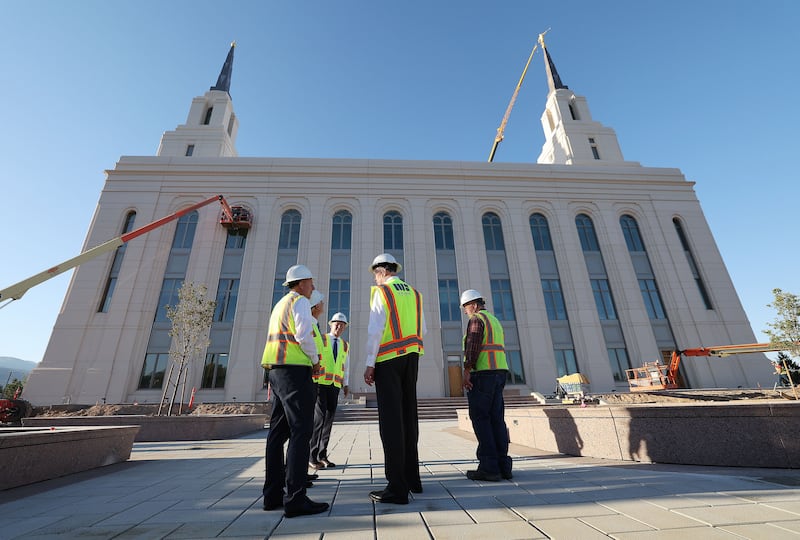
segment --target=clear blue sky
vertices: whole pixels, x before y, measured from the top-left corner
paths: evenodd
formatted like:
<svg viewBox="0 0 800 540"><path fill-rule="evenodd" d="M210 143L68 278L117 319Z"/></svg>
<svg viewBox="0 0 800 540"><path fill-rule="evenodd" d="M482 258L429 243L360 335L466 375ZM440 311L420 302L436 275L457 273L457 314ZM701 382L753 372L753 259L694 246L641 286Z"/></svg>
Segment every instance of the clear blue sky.
<svg viewBox="0 0 800 540"><path fill-rule="evenodd" d="M546 42L565 84L587 98L594 119L616 130L624 157L646 166L679 168L692 181L758 340L775 313L767 307L774 286L800 295L796 212L800 189L797 167L800 118L798 54L799 1L674 0L669 2L574 0L570 2L522 0L495 2L463 0L213 1L198 0L74 1L0 1L0 120L0 169L5 217L0 228L0 287L8 286L80 253L108 169L123 155L155 155L162 133L184 123L192 100L214 84L232 39L237 41L231 93L240 123L237 147L241 156L375 158L484 161L510 97L538 33L550 28ZM37 287L0 310L0 355L40 361L72 275L71 271ZM535 162L544 141L540 122L547 91L541 55L537 53L494 161Z"/></svg>

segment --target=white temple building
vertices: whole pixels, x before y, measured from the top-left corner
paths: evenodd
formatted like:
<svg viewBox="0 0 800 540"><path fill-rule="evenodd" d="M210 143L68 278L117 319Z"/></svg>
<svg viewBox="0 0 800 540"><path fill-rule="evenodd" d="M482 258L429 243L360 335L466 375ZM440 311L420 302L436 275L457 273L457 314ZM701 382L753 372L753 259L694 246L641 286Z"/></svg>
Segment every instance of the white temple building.
<svg viewBox="0 0 800 540"><path fill-rule="evenodd" d="M591 392L628 391L624 369L662 358L675 349L756 341L694 190L678 168L649 168L624 159L614 130L592 119L587 100L563 84L546 49L544 53L549 90L541 120L546 140L536 163L261 158L237 157L236 140L239 122L229 93L233 63L232 46L215 87L191 101L186 123L163 134L157 156L123 156L109 172L84 244L84 250L218 194L250 214L252 226L235 229L220 226L220 205L207 205L76 268L42 362L31 374L23 396L34 404L160 402L170 351L169 323L164 306L177 304L177 291L184 280L205 284L218 303L205 357L198 358L189 373L188 386L197 388L196 402L266 400L261 358L271 306L286 292L281 287L287 267L300 262L313 270L316 287L326 295L326 320L340 310L351 320L345 336L351 342L350 387L357 394L373 392L362 380L371 276L368 266L376 254L388 251L403 263L402 277L423 293L427 331L417 390L422 397L461 395L462 336L466 323L457 303L461 289L479 289L504 326L511 369L507 390L552 393L558 376L579 371L591 380ZM681 365L682 383L689 388L772 386L774 375L761 353L724 358L690 358Z"/></svg>

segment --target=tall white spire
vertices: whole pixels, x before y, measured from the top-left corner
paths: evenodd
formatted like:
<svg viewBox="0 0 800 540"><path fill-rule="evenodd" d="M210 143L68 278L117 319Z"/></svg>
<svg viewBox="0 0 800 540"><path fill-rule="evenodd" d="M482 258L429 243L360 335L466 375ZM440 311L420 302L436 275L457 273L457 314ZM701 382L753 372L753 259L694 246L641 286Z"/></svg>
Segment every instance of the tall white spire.
<svg viewBox="0 0 800 540"><path fill-rule="evenodd" d="M537 160L538 164L561 164L591 166L606 165L639 165L633 162L625 162L614 130L592 120L591 114L585 97L577 95L563 83L545 46L543 36L540 34L539 40L543 52L549 90L545 110L541 118L545 139L541 152Z"/></svg>
<svg viewBox="0 0 800 540"><path fill-rule="evenodd" d="M233 110L232 100L229 93L232 73L235 43L233 41L217 81L203 96L195 97L192 102L186 123L178 126L175 130L166 132L162 136L157 156L210 157L234 157L238 156L235 146L235 141L238 130L238 120Z"/></svg>

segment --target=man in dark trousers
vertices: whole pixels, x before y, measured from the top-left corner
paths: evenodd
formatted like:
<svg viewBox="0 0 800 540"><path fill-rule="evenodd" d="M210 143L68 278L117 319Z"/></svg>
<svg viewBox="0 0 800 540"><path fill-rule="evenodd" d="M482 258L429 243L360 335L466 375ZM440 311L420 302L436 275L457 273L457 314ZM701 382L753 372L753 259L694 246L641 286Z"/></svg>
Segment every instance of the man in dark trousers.
<svg viewBox="0 0 800 540"><path fill-rule="evenodd" d="M261 363L269 372L269 382L273 396L270 428L266 445L266 476L263 491L263 510L272 510L282 507L287 518L324 512L329 508L328 503L314 502L307 497L307 464L310 452L309 443L313 428L313 411L315 398L312 374L319 371L319 353L312 334L314 322L309 301L314 289L313 276L308 268L302 265L289 267L283 285L291 289L274 307L270 316L268 335ZM284 445L288 439L288 446L284 462Z"/></svg>
<svg viewBox="0 0 800 540"><path fill-rule="evenodd" d="M496 317L487 310L482 295L473 288L463 292L460 299L461 306L469 319L464 340L464 362L463 385L467 391L469 414L478 443L476 455L479 461L478 469L469 471L465 475L472 480L495 481L512 478L512 461L508 454L509 438L504 416L504 406L503 391L506 383L508 368L504 346L504 335L502 326Z"/></svg>
<svg viewBox="0 0 800 540"><path fill-rule="evenodd" d="M314 417L314 429L311 441L311 451L309 465L313 470L330 469L336 466L328 457L327 449L338 404L339 391L344 384L344 396L348 395L347 375L346 366L349 349L349 344L341 337L347 325L347 319L344 313L338 312L329 321L330 332L324 336L322 361L323 367L319 376L314 378L317 389L317 394Z"/></svg>
<svg viewBox="0 0 800 540"><path fill-rule="evenodd" d="M395 275L402 267L391 254L385 253L376 256L371 266L376 285L372 288L366 354L365 384L376 386L379 420L379 429L385 457L385 474L388 484L383 490L371 491L370 496L373 501L383 503L408 504L408 490L417 493L422 493L417 445L419 433L416 389L419 356L424 353L422 337L426 333L421 294Z"/></svg>

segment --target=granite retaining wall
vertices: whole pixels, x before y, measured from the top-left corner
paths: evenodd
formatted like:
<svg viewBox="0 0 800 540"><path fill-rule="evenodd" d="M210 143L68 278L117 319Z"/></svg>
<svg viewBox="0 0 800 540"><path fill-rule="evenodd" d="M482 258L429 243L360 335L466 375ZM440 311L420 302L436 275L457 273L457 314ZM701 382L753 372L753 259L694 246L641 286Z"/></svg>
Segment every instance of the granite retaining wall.
<svg viewBox="0 0 800 540"><path fill-rule="evenodd" d="M755 403L731 402L694 405L674 404L611 406L569 406L551 405L522 409L506 409L505 418L512 442L534 448L576 456L586 456L618 460L680 464L757 467L800 468L800 402L770 401ZM459 429L473 432L467 409L458 411Z"/></svg>

